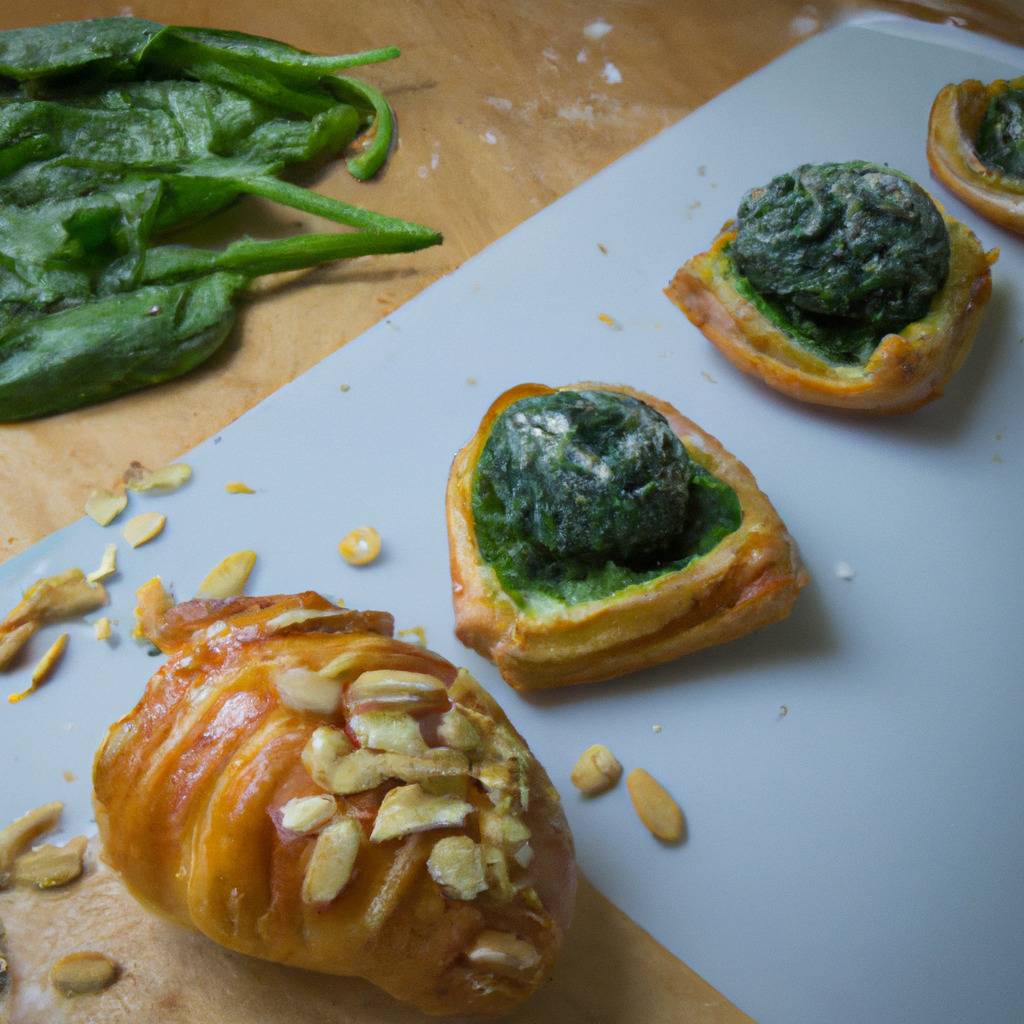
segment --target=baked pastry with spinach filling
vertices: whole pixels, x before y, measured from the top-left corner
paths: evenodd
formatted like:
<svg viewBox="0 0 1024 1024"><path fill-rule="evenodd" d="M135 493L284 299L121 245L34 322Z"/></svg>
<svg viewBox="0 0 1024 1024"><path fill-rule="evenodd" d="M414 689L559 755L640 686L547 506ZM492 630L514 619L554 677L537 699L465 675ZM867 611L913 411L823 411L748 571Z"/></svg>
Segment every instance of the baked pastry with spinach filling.
<svg viewBox="0 0 1024 1024"><path fill-rule="evenodd" d="M735 221L726 223L710 250L685 263L665 292L734 364L778 390L805 401L877 412L907 412L936 397L967 354L991 288L989 267L996 254L986 254L969 228L945 215L926 192L904 174L884 166L860 161L801 166L744 195Z"/></svg>
<svg viewBox="0 0 1024 1024"><path fill-rule="evenodd" d="M789 534L749 471L712 437L665 402L621 386L583 384L555 389L526 383L497 398L472 439L455 458L449 480L447 510L457 636L496 664L507 682L519 689L545 688L614 677L737 637L787 615L806 577Z"/></svg>
<svg viewBox="0 0 1024 1024"><path fill-rule="evenodd" d="M1010 81L998 80L988 84L973 80L947 85L938 94L933 104L929 122L927 153L933 174L970 207L983 216L1015 232L1024 233L1024 76Z"/></svg>

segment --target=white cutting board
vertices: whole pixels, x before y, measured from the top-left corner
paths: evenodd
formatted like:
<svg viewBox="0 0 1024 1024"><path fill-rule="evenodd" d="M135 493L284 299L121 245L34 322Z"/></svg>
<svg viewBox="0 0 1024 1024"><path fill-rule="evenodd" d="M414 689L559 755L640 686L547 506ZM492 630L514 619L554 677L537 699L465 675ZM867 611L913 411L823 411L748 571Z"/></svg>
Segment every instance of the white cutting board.
<svg viewBox="0 0 1024 1024"><path fill-rule="evenodd" d="M156 662L128 639L135 586L158 573L187 599L210 566L231 551L250 546L260 554L250 593L319 589L356 607L392 609L400 626L423 625L432 648L471 669L505 706L563 792L584 872L616 903L747 1012L766 1024L1024 1021L1024 821L1020 793L1024 728L1021 508L1024 243L973 214L929 179L925 156L926 119L934 94L948 81L1010 77L1024 68L1021 52L952 29L881 18L838 27L810 40L588 181L191 453L194 482L169 498L133 497L129 514L155 507L169 515L164 535L137 551L88 520L73 524L0 569L0 606L10 607L33 579L72 565L93 569L107 540L119 540L121 573L110 586L120 643L99 644L86 624L73 624L66 660L44 689L18 705L0 705L0 821L57 796L68 801L67 833L90 829L88 766L105 726L134 704ZM718 649L618 681L528 699L511 692L488 663L460 647L452 632L443 501L448 464L496 394L524 379L559 384L583 379L627 383L665 398L718 437L751 468L797 539L814 580L788 621ZM914 175L1001 253L991 305L973 353L942 399L907 417L875 420L805 407L776 395L730 367L660 292L683 260L705 247L746 190L801 162L856 159L887 162ZM690 840L680 848L661 848L635 820L624 787L585 804L568 783L569 770L584 745L607 742L628 768L642 765L667 784L686 811ZM351 569L335 553L339 538L362 522L380 529L386 554L370 568ZM57 628L33 642L32 659L0 681L13 692ZM258 491L250 497L225 494L225 481L244 480ZM855 569L852 581L836 577L840 560Z"/></svg>

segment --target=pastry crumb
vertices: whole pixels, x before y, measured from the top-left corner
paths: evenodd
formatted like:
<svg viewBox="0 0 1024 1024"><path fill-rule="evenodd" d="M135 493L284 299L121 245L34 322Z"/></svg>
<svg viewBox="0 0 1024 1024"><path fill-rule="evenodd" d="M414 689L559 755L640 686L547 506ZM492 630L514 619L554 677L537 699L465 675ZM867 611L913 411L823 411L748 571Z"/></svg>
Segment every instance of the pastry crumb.
<svg viewBox="0 0 1024 1024"><path fill-rule="evenodd" d="M348 383L344 383L339 386L339 390L344 393L346 393L351 390L351 385L347 384Z"/></svg>
<svg viewBox="0 0 1024 1024"><path fill-rule="evenodd" d="M663 726L660 724L655 724L651 726L652 732L656 734L660 734L663 730Z"/></svg>
<svg viewBox="0 0 1024 1024"><path fill-rule="evenodd" d="M65 781L69 783L75 782L77 778L74 773L69 770L64 770L62 774Z"/></svg>
<svg viewBox="0 0 1024 1024"><path fill-rule="evenodd" d="M598 320L605 324L614 330L622 330L622 324L612 316L606 313L600 313L598 316Z"/></svg>
<svg viewBox="0 0 1024 1024"><path fill-rule="evenodd" d="M853 580L856 574L852 566L847 561L838 561L835 567L835 575L840 579L848 581Z"/></svg>
<svg viewBox="0 0 1024 1024"><path fill-rule="evenodd" d="M706 371L701 371L701 376L709 382L713 384L717 384L718 382L716 378Z"/></svg>
<svg viewBox="0 0 1024 1024"><path fill-rule="evenodd" d="M781 719L786 717L789 713L789 709L787 705L780 705L778 712L778 717Z"/></svg>
<svg viewBox="0 0 1024 1024"><path fill-rule="evenodd" d="M608 250L605 245L601 243L597 243L597 247L600 252L604 255L608 255Z"/></svg>

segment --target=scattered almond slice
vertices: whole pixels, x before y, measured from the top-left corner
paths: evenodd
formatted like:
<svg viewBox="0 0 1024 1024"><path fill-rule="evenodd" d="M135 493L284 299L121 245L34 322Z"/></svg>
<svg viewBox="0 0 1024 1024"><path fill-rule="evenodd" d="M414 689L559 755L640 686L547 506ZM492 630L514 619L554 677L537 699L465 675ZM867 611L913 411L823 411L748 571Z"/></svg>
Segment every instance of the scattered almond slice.
<svg viewBox="0 0 1024 1024"><path fill-rule="evenodd" d="M442 715L438 731L438 735L444 742L448 746L460 751L471 751L476 749L480 746L482 741L480 733L468 717L458 707L454 707Z"/></svg>
<svg viewBox="0 0 1024 1024"><path fill-rule="evenodd" d="M104 527L110 524L126 508L128 501L127 495L123 493L117 493L104 489L97 489L90 495L85 504L84 509L85 513L99 525Z"/></svg>
<svg viewBox="0 0 1024 1024"><path fill-rule="evenodd" d="M302 751L301 760L311 778L322 788L330 790L332 773L343 757L352 752L353 746L345 732L337 727L321 726L314 730Z"/></svg>
<svg viewBox="0 0 1024 1024"><path fill-rule="evenodd" d="M332 623L343 624L349 621L350 614L341 608L321 609L296 608L284 612L270 620L266 624L266 630L273 632L279 632L297 627L318 628L324 630L330 630Z"/></svg>
<svg viewBox="0 0 1024 1024"><path fill-rule="evenodd" d="M0 670L5 669L14 659L38 628L35 621L29 620L9 630L0 630Z"/></svg>
<svg viewBox="0 0 1024 1024"><path fill-rule="evenodd" d="M372 789L390 779L398 779L408 783L416 783L430 779L458 777L467 774L469 767L466 756L444 748L435 748L418 757L407 755L358 749L342 758L330 768L326 776L328 790L339 795L350 795Z"/></svg>
<svg viewBox="0 0 1024 1024"><path fill-rule="evenodd" d="M253 494L256 492L242 481L232 481L225 484L225 491L230 494Z"/></svg>
<svg viewBox="0 0 1024 1024"><path fill-rule="evenodd" d="M104 551L99 567L91 573L86 576L86 580L91 583L96 583L116 573L117 569L117 547L115 543L106 544Z"/></svg>
<svg viewBox="0 0 1024 1024"><path fill-rule="evenodd" d="M212 569L204 578L197 591L196 598L215 599L224 599L241 595L257 559L256 553L251 550L242 550L227 556Z"/></svg>
<svg viewBox="0 0 1024 1024"><path fill-rule="evenodd" d="M684 832L684 821L681 809L668 792L645 770L638 768L632 771L627 778L627 786L635 809L642 822L654 836L667 843L676 843L682 839Z"/></svg>
<svg viewBox="0 0 1024 1024"><path fill-rule="evenodd" d="M433 676L422 673L385 669L365 672L356 678L346 690L345 699L346 708L351 715L374 710L398 710L420 713L446 708L449 703L448 693L443 683Z"/></svg>
<svg viewBox="0 0 1024 1024"><path fill-rule="evenodd" d="M124 476L126 486L133 491L142 492L153 491L170 492L178 489L191 479L192 470L189 465L182 463L172 464L150 472L137 462L132 464Z"/></svg>
<svg viewBox="0 0 1024 1024"><path fill-rule="evenodd" d="M379 556L381 548L381 539L377 530L368 526L362 526L353 530L344 537L339 544L338 551L345 561L352 565L361 566L371 563Z"/></svg>
<svg viewBox="0 0 1024 1024"><path fill-rule="evenodd" d="M349 721L349 725L362 746L374 750L412 755L425 754L428 748L423 738L416 720L404 712L373 711L352 716Z"/></svg>
<svg viewBox="0 0 1024 1024"><path fill-rule="evenodd" d="M91 951L82 951L70 954L61 958L51 967L50 974L51 982L58 992L67 997L99 991L108 987L116 980L119 972L116 963L102 953Z"/></svg>
<svg viewBox="0 0 1024 1024"><path fill-rule="evenodd" d="M336 711L341 702L341 685L337 681L321 675L317 672L301 667L293 667L276 674L274 681L281 703L294 710L330 714Z"/></svg>
<svg viewBox="0 0 1024 1024"><path fill-rule="evenodd" d="M426 794L417 783L391 789L385 796L379 808L370 839L377 843L430 829L462 826L467 816L475 810L470 803L451 796L433 796Z"/></svg>
<svg viewBox="0 0 1024 1024"><path fill-rule="evenodd" d="M608 747L602 744L594 744L586 749L581 755L571 773L571 782L583 793L589 796L598 795L612 788L618 781L622 773L622 766Z"/></svg>
<svg viewBox="0 0 1024 1024"><path fill-rule="evenodd" d="M427 869L430 875L449 897L460 900L471 900L487 888L480 846L467 836L449 836L436 842L427 861Z"/></svg>
<svg viewBox="0 0 1024 1024"><path fill-rule="evenodd" d="M166 516L161 513L150 511L136 516L126 522L122 529L122 536L133 548L137 548L153 539L162 532L166 523Z"/></svg>
<svg viewBox="0 0 1024 1024"><path fill-rule="evenodd" d="M10 631L28 621L33 621L38 624L81 615L107 604L108 596L102 584L89 584L80 568L72 568L56 575L42 578L34 583L26 590L22 600L6 617L0 629Z"/></svg>
<svg viewBox="0 0 1024 1024"><path fill-rule="evenodd" d="M79 877L82 873L87 840L83 835L70 840L63 846L45 844L19 856L16 860L11 871L11 879L18 884L29 885L39 889L49 889L65 885Z"/></svg>
<svg viewBox="0 0 1024 1024"><path fill-rule="evenodd" d="M397 630L397 638L402 639L408 637L413 638L405 642L415 643L418 646L426 648L427 644L427 639L425 629L420 626Z"/></svg>
<svg viewBox="0 0 1024 1024"><path fill-rule="evenodd" d="M540 962L540 957L535 947L512 934L490 930L485 930L478 935L465 955L472 965L492 969L521 971L533 968Z"/></svg>
<svg viewBox="0 0 1024 1024"><path fill-rule="evenodd" d="M45 804L31 810L0 830L0 889L8 883L10 871L19 855L38 837L53 830L58 824L64 805L58 801Z"/></svg>
<svg viewBox="0 0 1024 1024"><path fill-rule="evenodd" d="M35 666L32 673L30 686L22 691L8 696L8 702L13 704L21 701L34 692L46 681L65 652L69 637L68 633L61 633Z"/></svg>
<svg viewBox="0 0 1024 1024"><path fill-rule="evenodd" d="M284 829L297 834L304 834L315 831L328 822L337 813L337 804L333 797L325 795L316 795L307 797L295 798L283 805L281 812L281 824Z"/></svg>
<svg viewBox="0 0 1024 1024"><path fill-rule="evenodd" d="M350 879L362 840L363 832L358 822L349 818L340 818L325 828L318 836L304 876L302 891L302 901L308 904L321 904L330 902L338 896Z"/></svg>
<svg viewBox="0 0 1024 1024"><path fill-rule="evenodd" d="M110 619L104 616L97 620L93 625L94 635L97 640L107 640L111 638L112 632Z"/></svg>

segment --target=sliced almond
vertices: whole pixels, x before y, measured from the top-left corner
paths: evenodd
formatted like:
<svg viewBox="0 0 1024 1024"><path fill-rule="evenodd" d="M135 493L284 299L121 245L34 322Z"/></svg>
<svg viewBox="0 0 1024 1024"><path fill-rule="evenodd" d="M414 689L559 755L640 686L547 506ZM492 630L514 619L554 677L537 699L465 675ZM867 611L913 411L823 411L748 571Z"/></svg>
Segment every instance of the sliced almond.
<svg viewBox="0 0 1024 1024"><path fill-rule="evenodd" d="M122 536L132 547L136 548L148 542L160 534L166 525L166 516L161 513L150 511L136 516L127 521L122 529Z"/></svg>
<svg viewBox="0 0 1024 1024"><path fill-rule="evenodd" d="M255 494L254 490L244 483L240 481L232 481L225 484L225 491L230 494Z"/></svg>
<svg viewBox="0 0 1024 1024"><path fill-rule="evenodd" d="M85 504L84 512L100 526L107 526L126 508L128 501L127 495L122 493L118 494L109 490L99 489L92 492Z"/></svg>
<svg viewBox="0 0 1024 1024"><path fill-rule="evenodd" d="M44 623L82 615L106 604L108 599L107 591L102 585L89 583L80 569L73 568L49 577L38 580L27 589L22 600L5 618L3 625L8 631L29 621Z"/></svg>
<svg viewBox="0 0 1024 1024"><path fill-rule="evenodd" d="M682 839L684 832L684 821L682 812L675 800L671 796L652 776L643 769L637 768L628 775L626 783L635 809L642 822L653 835L665 842L674 843Z"/></svg>
<svg viewBox="0 0 1024 1024"><path fill-rule="evenodd" d="M191 479L192 470L189 465L182 463L172 464L153 471L147 470L138 463L133 463L129 470L125 474L125 483L129 489L139 492L154 491L170 492L178 489Z"/></svg>
<svg viewBox="0 0 1024 1024"><path fill-rule="evenodd" d="M0 831L0 888L7 884L10 872L18 856L38 837L54 829L58 824L64 804L60 802L51 802L30 810Z"/></svg>
<svg viewBox="0 0 1024 1024"><path fill-rule="evenodd" d="M61 958L51 967L50 978L53 985L63 996L70 997L82 994L96 992L106 988L116 980L119 972L116 964L108 957L101 953L90 951L83 951L70 954Z"/></svg>
<svg viewBox="0 0 1024 1024"><path fill-rule="evenodd" d="M367 656L365 652L357 651L345 651L337 656L319 670L321 674L330 678L337 678L358 669L361 664L365 664Z"/></svg>
<svg viewBox="0 0 1024 1024"><path fill-rule="evenodd" d="M416 626L398 630L396 634L398 638L425 648L427 647L427 639L425 629L420 626Z"/></svg>
<svg viewBox="0 0 1024 1024"><path fill-rule="evenodd" d="M109 640L112 634L111 621L108 617L101 617L93 623L94 635L97 640Z"/></svg>
<svg viewBox="0 0 1024 1024"><path fill-rule="evenodd" d="M5 669L14 659L38 628L37 623L33 620L29 620L9 630L0 630L0 670Z"/></svg>
<svg viewBox="0 0 1024 1024"><path fill-rule="evenodd" d="M21 855L17 858L11 871L11 878L16 884L30 885L40 889L49 889L64 885L78 878L82 873L87 841L83 835L70 840L63 846L45 844Z"/></svg>
<svg viewBox="0 0 1024 1024"><path fill-rule="evenodd" d="M86 577L87 581L91 583L96 583L116 573L117 569L117 548L116 544L111 543L106 545L104 551L99 567Z"/></svg>
<svg viewBox="0 0 1024 1024"><path fill-rule="evenodd" d="M354 819L340 818L326 827L318 836L303 879L302 900L308 904L321 904L329 902L337 897L350 880L362 839L362 828Z"/></svg>
<svg viewBox="0 0 1024 1024"><path fill-rule="evenodd" d="M274 681L281 703L295 710L312 712L322 714L330 714L336 711L341 701L341 685L336 681L323 676L316 672L305 668L293 667L280 672L275 676Z"/></svg>
<svg viewBox="0 0 1024 1024"><path fill-rule="evenodd" d="M510 933L489 930L485 930L478 935L466 953L467 959L475 966L498 970L523 971L536 967L540 961L539 954L534 946Z"/></svg>
<svg viewBox="0 0 1024 1024"><path fill-rule="evenodd" d="M8 702L13 704L19 702L37 690L49 677L62 657L67 646L69 637L68 633L61 633L36 664L32 672L30 686L22 691L8 696Z"/></svg>
<svg viewBox="0 0 1024 1024"><path fill-rule="evenodd" d="M344 625L350 621L351 614L342 608L320 609L297 608L282 613L266 623L267 630L273 632L309 628L327 631L334 625Z"/></svg>
<svg viewBox="0 0 1024 1024"><path fill-rule="evenodd" d="M453 707L442 716L438 731L438 735L446 745L457 750L470 751L476 750L481 744L482 740L480 733L466 714L457 707Z"/></svg>
<svg viewBox="0 0 1024 1024"><path fill-rule="evenodd" d="M313 780L324 789L330 790L334 770L343 757L352 752L353 746L343 730L322 725L314 730L303 749L301 756L302 763Z"/></svg>
<svg viewBox="0 0 1024 1024"><path fill-rule="evenodd" d="M241 595L256 561L256 553L251 550L242 550L227 556L208 573L200 584L196 594L197 598L212 599L225 599Z"/></svg>
<svg viewBox="0 0 1024 1024"><path fill-rule="evenodd" d="M345 705L351 715L377 710L402 711L415 714L446 708L449 703L447 691L443 683L433 676L423 673L386 669L364 672L351 683L345 692Z"/></svg>
<svg viewBox="0 0 1024 1024"><path fill-rule="evenodd" d="M418 782L431 779L465 775L468 771L468 762L463 754L440 747L426 751L423 757L358 749L334 762L317 775L313 775L314 780L329 791L339 795L350 795L372 789L390 779L399 779L406 782Z"/></svg>
<svg viewBox="0 0 1024 1024"><path fill-rule="evenodd" d="M449 897L460 900L471 900L487 888L480 846L467 836L451 836L442 839L435 843L427 862L427 868L430 875Z"/></svg>
<svg viewBox="0 0 1024 1024"><path fill-rule="evenodd" d="M289 800L281 809L281 824L284 829L299 834L304 834L317 830L334 816L337 810L337 805L333 797L325 795L317 795Z"/></svg>
<svg viewBox="0 0 1024 1024"><path fill-rule="evenodd" d="M593 796L604 792L615 786L622 774L622 766L608 747L602 744L594 744L587 748L581 755L571 773L571 781L584 795Z"/></svg>
<svg viewBox="0 0 1024 1024"><path fill-rule="evenodd" d="M363 747L375 750L413 755L424 754L428 749L420 731L417 721L409 715L402 712L378 711L372 711L352 716L348 724Z"/></svg>
<svg viewBox="0 0 1024 1024"><path fill-rule="evenodd" d="M504 852L500 847L487 844L482 844L482 851L486 877L488 882L488 887L492 895L501 900L507 901L513 897L514 892L509 873L508 860Z"/></svg>
<svg viewBox="0 0 1024 1024"><path fill-rule="evenodd" d="M347 563L359 566L371 563L378 557L381 549L381 539L377 530L368 526L356 527L339 542L339 552Z"/></svg>
<svg viewBox="0 0 1024 1024"><path fill-rule="evenodd" d="M372 842L383 842L413 833L434 829L461 826L467 817L475 808L469 803L450 796L431 796L424 792L418 784L412 784L391 789L385 796L378 811L370 838Z"/></svg>

